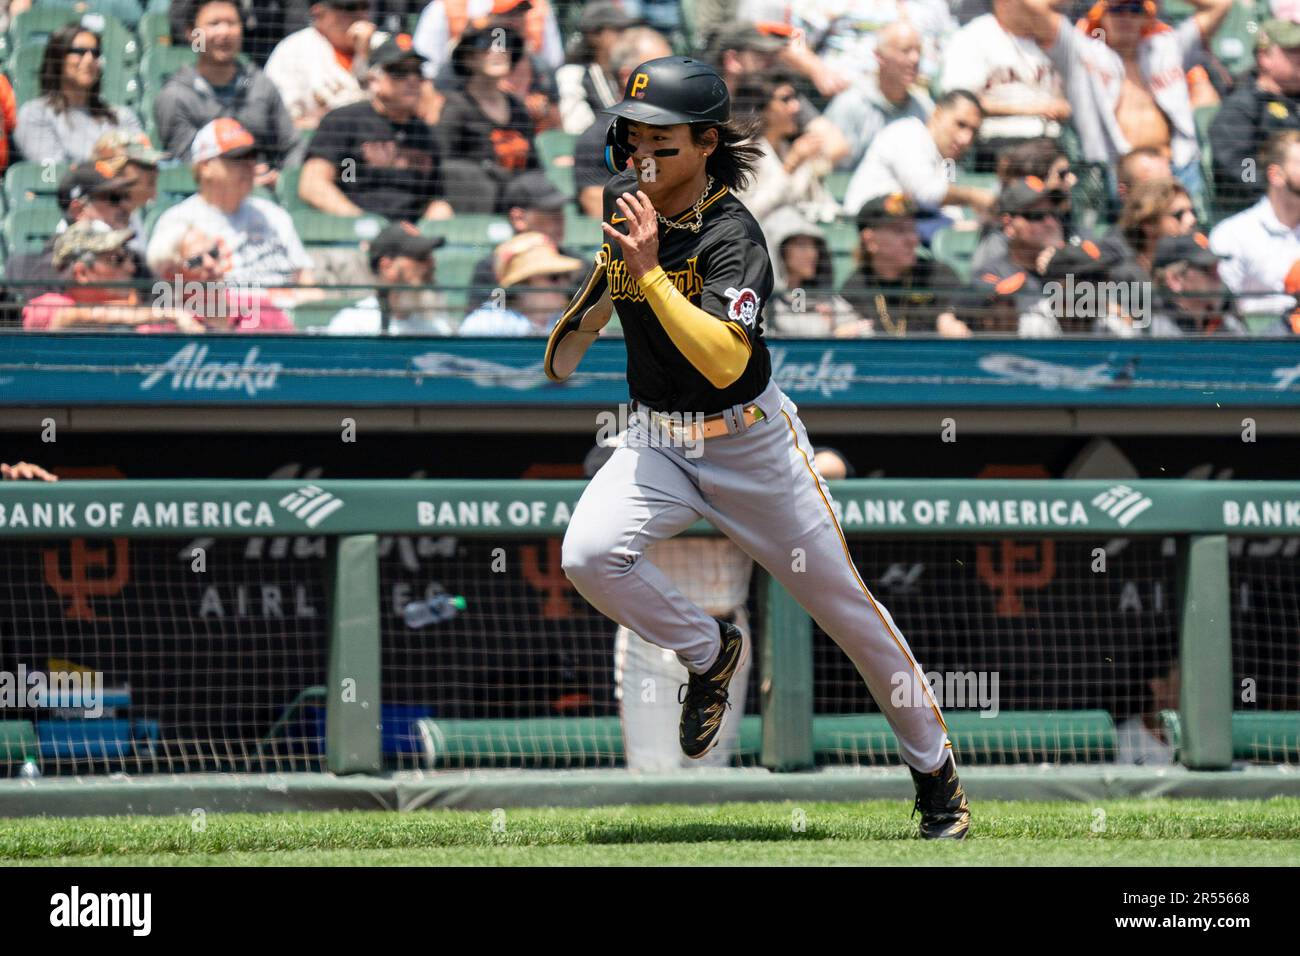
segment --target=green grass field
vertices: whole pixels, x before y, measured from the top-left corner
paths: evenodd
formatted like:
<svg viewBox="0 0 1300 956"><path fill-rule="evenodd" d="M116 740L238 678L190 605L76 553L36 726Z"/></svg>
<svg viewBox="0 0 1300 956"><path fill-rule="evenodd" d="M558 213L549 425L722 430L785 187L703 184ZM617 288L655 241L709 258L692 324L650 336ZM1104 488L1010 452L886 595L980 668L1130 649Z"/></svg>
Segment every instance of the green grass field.
<svg viewBox="0 0 1300 956"><path fill-rule="evenodd" d="M431 810L400 814L384 812L207 815L202 817L124 817L13 819L0 823L0 865L35 865L794 865L1296 865L1300 860L1300 798L1264 801L1125 800L1097 804L976 802L972 836L963 844L920 842L904 803L676 805L510 810L497 813Z"/></svg>

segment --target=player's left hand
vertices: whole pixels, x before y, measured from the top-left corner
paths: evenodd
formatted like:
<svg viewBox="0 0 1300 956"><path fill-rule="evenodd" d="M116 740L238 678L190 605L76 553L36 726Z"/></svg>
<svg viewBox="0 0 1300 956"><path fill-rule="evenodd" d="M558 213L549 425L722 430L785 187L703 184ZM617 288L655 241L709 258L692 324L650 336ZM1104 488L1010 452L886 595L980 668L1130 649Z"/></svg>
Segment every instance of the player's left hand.
<svg viewBox="0 0 1300 956"><path fill-rule="evenodd" d="M658 256L659 239L657 213L649 197L639 190L635 195L625 192L616 201L617 208L626 219L628 232L624 235L608 223L602 223L602 229L606 235L619 242L626 265L633 278L638 279L659 265Z"/></svg>

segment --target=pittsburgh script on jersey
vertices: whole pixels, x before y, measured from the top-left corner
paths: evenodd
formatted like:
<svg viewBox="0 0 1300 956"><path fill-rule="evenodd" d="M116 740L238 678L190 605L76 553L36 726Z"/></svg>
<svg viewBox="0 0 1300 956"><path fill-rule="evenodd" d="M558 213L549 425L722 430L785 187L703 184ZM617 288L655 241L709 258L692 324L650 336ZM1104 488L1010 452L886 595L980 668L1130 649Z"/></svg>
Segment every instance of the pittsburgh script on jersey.
<svg viewBox="0 0 1300 956"><path fill-rule="evenodd" d="M645 297L638 281L631 276L624 261L620 259L611 262L607 271L607 278L609 295L613 301L630 300L635 302L644 301ZM697 268L698 256L686 259L686 268L678 271L665 271L667 276L680 293L694 304L699 305L703 289L703 280ZM607 243L603 248L608 261L610 249Z"/></svg>

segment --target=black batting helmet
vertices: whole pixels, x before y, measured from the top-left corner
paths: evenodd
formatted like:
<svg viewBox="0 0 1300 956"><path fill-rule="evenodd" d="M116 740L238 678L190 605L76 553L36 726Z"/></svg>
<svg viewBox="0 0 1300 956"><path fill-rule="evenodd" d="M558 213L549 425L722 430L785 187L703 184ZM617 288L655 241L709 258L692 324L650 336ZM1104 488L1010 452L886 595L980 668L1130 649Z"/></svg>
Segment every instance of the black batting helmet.
<svg viewBox="0 0 1300 956"><path fill-rule="evenodd" d="M689 57L671 56L647 61L636 68L629 78L623 101L602 110L614 116L608 130L605 157L607 168L613 173L621 172L633 152L627 141L626 121L663 126L686 123L724 124L731 116L730 96L724 80L711 65Z"/></svg>

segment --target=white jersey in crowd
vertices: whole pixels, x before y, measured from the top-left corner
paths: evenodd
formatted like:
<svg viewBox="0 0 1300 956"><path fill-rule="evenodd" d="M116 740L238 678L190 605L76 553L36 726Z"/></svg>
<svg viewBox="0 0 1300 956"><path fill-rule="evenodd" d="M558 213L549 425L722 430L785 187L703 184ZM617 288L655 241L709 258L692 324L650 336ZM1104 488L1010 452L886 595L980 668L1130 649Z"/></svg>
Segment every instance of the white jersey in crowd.
<svg viewBox="0 0 1300 956"><path fill-rule="evenodd" d="M1239 309L1244 313L1288 313L1294 308L1295 298L1284 293L1285 276L1293 264L1300 259L1300 226L1289 228L1279 220L1266 195L1253 205L1219 223L1209 234L1210 247L1215 254L1226 258L1219 265L1220 277L1229 290L1237 296Z"/></svg>
<svg viewBox="0 0 1300 956"><path fill-rule="evenodd" d="M683 767L727 767L738 743L741 720L729 719L714 750L701 760L689 760L680 749L678 726L681 709L677 694L690 677L674 651L654 645L627 628L619 627L615 639L614 696L619 700L627 768L637 771L671 770ZM727 618L742 630L753 647L746 610L753 560L727 538L677 537L647 547L642 559L650 561L671 579L685 597L712 616ZM735 718L744 714L752 653L730 683L730 703Z"/></svg>
<svg viewBox="0 0 1300 956"><path fill-rule="evenodd" d="M1028 106L1062 94L1060 79L1046 53L1034 39L1009 34L991 13L975 18L951 36L946 46L940 84L942 92L965 88L976 95L1014 105L1023 104ZM1057 137L1061 131L1058 123L1033 116L987 116L983 122L979 136L981 140L1012 138Z"/></svg>
<svg viewBox="0 0 1300 956"><path fill-rule="evenodd" d="M295 124L307 117L318 117L325 112L365 99L365 95L356 76L338 61L333 45L314 27L310 26L287 36L277 44L266 63L264 73L274 83Z"/></svg>
<svg viewBox="0 0 1300 956"><path fill-rule="evenodd" d="M256 197L247 198L234 213L228 215L196 194L165 211L157 222L149 246L149 261L166 257L162 251L177 248L180 235L192 227L198 227L215 238L224 238L231 254L232 266L225 278L227 282L264 286L291 284L299 271L313 269L313 262L300 241L289 213L272 202Z"/></svg>
<svg viewBox="0 0 1300 956"><path fill-rule="evenodd" d="M888 124L875 136L860 164L851 177L845 194L844 207L846 213L852 217L868 201L878 196L902 192L924 209L936 209L940 207L951 183L950 166L941 155L926 123L915 117L906 117Z"/></svg>

